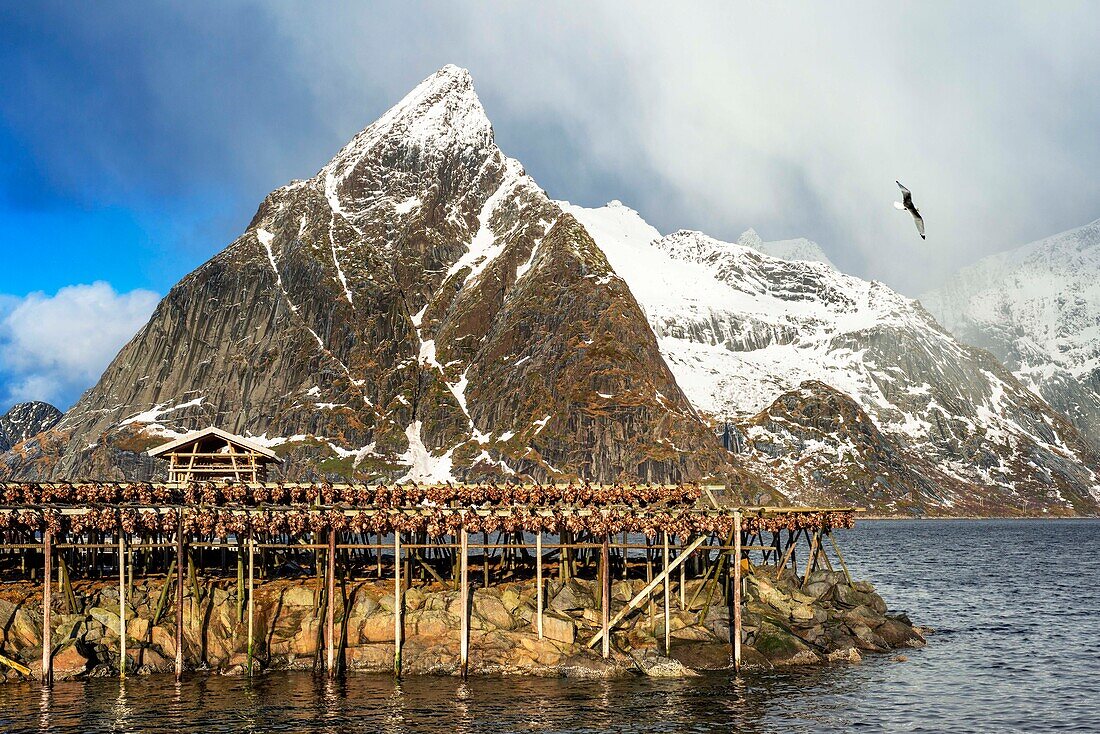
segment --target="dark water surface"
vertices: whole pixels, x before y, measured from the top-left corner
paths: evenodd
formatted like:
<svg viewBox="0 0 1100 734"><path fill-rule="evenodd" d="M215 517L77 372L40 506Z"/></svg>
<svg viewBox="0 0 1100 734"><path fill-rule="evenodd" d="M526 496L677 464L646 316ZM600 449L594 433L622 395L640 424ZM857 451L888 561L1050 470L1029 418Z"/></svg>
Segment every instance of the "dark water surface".
<svg viewBox="0 0 1100 734"><path fill-rule="evenodd" d="M272 674L252 682L234 678L192 676L179 688L170 675L130 679L121 687L116 679L58 683L50 693L27 683L0 685L0 732L428 732L766 732L877 731L952 732L989 731L1100 731L1100 520L1064 521L979 521L863 522L841 538L854 576L871 580L893 609L908 610L915 622L938 629L925 649L906 651L908 662L894 662L890 656L869 656L859 665L836 664L803 671L734 676L718 674L687 680L576 681L572 680L409 678L399 684L382 676L352 675L344 682L329 683L306 674Z"/></svg>

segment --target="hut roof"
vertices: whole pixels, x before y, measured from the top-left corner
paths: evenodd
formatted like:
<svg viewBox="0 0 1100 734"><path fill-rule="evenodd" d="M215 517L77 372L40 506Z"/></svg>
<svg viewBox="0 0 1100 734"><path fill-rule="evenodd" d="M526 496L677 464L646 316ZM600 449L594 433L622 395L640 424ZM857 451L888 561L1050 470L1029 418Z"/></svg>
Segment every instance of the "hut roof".
<svg viewBox="0 0 1100 734"><path fill-rule="evenodd" d="M209 427L189 432L181 437L168 442L146 452L150 456L159 456L170 453L177 449L210 437L219 438L244 450L258 454L274 462L281 463L281 459L270 449L240 436L225 431L215 427Z"/></svg>

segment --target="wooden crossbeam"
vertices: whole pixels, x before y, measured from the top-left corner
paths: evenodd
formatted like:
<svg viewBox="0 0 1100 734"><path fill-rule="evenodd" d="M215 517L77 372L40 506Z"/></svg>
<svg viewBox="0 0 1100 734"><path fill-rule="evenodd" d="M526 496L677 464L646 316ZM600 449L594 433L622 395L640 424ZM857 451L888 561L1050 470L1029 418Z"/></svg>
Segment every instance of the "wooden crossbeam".
<svg viewBox="0 0 1100 734"><path fill-rule="evenodd" d="M683 550L662 572L658 574L636 595L632 598L622 610L612 618L608 624L608 632L612 629L640 604L658 585L666 580L672 572L688 559L691 553L698 549L709 536L700 536ZM602 629L586 642L586 647L592 647L603 638L604 634Z"/></svg>

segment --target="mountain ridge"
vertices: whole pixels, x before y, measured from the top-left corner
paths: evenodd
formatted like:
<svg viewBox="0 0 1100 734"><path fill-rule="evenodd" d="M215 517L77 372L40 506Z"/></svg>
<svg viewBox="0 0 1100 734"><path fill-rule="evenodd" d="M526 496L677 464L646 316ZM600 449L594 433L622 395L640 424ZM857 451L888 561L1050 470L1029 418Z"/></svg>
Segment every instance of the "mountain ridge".
<svg viewBox="0 0 1100 734"><path fill-rule="evenodd" d="M745 244L722 242L699 232L681 230L662 237L633 210L619 205L593 209L566 205L589 229L641 303L667 361L692 403L718 421L729 420L745 430L783 394L797 394L803 383L822 384L850 397L916 466L934 468L940 484L935 491L909 474L906 486L893 487L886 502L913 504L909 495L919 488L926 504L949 507L969 505L972 493L985 493L1009 506L1094 508L1100 496L1097 455L1074 428L986 353L955 340L921 305L878 282L862 280L821 262L777 259ZM747 467L766 477L787 496L800 500L828 486L842 492L841 481L822 474L823 486L808 486L803 471L805 443L777 440L789 448L786 458L752 452L740 457Z"/></svg>
<svg viewBox="0 0 1100 734"><path fill-rule="evenodd" d="M852 502L862 493L879 512L918 513L964 511L980 496L1004 505L1056 512L1094 512L1100 499L1099 460L1074 429L986 353L959 343L918 304L879 283L844 274L809 239L766 243L750 229L734 244L684 229L664 237L624 204L589 209L550 199L518 162L501 152L467 71L449 65L427 79L346 145L311 178L293 181L265 196L244 233L174 286L101 377L56 426L0 456L0 476L28 479L148 479L164 473L143 451L188 429L214 424L271 446L284 459L277 478L368 481L531 480L651 481L733 480L738 491L798 501L827 497ZM747 451L731 454L720 449L712 427L722 419L733 421Z"/></svg>

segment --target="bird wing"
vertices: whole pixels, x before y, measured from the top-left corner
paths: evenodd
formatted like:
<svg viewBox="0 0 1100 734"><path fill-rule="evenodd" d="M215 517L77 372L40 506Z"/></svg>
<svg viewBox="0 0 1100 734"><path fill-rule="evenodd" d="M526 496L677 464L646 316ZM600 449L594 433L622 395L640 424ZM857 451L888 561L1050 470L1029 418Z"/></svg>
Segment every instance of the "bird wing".
<svg viewBox="0 0 1100 734"><path fill-rule="evenodd" d="M925 228L923 219L919 213L914 207L911 211L916 227L922 239L925 239Z"/></svg>
<svg viewBox="0 0 1100 734"><path fill-rule="evenodd" d="M896 180L895 182L902 192L903 196L903 205L907 208L912 208L912 196L910 191L906 187Z"/></svg>

